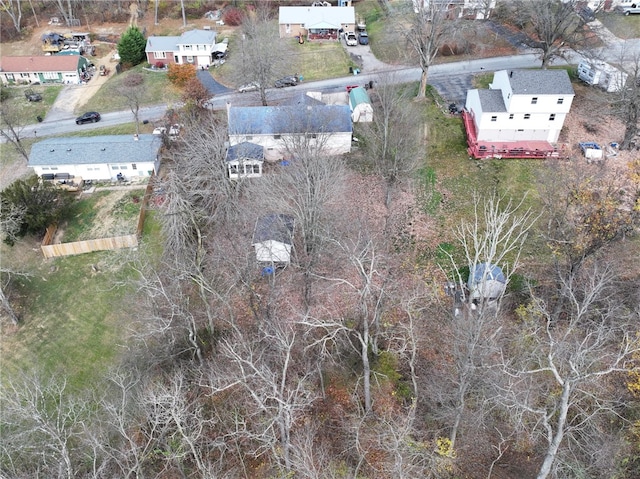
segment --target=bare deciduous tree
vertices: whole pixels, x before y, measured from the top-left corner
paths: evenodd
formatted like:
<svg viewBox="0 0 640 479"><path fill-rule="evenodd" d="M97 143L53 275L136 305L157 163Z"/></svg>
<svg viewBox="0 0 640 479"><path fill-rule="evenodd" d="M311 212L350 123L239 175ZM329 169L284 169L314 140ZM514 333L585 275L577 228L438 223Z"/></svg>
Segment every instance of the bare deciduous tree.
<svg viewBox="0 0 640 479"><path fill-rule="evenodd" d="M628 53L631 49L622 46L621 58L619 62L619 67L622 72L627 75L626 83L618 92L614 93L614 100L611 104L613 113L624 123L624 133L620 147L622 149L640 148L639 126L640 114L640 53Z"/></svg>
<svg viewBox="0 0 640 479"><path fill-rule="evenodd" d="M555 58L562 58L572 50L579 50L587 47L593 34L585 25L585 20L576 13L577 0L516 0L509 5L512 16L516 23L520 24L528 35L525 41L529 47L540 51L540 56L542 63L542 68L547 68Z"/></svg>
<svg viewBox="0 0 640 479"><path fill-rule="evenodd" d="M487 359L494 353L501 328L501 319L499 315L499 298L491 300L481 297L476 307L475 300L466 288L467 278L462 277L461 270L456 264L453 256L449 255L453 266L458 295L462 298L455 298L457 309L451 317L452 353L456 373L453 382L455 386L451 401L453 408L453 422L450 434L451 447L455 448L457 436L467 405L467 398L482 381L483 370L489 366ZM484 198L474 193L474 217L468 222L464 221L456 230L455 235L464 252L464 266L468 267L470 274L476 271L476 267L484 263L500 267L507 283L518 266L520 253L529 231L536 219L530 209L522 210L523 199L518 204L496 195ZM485 267L481 281L485 284L488 280L489 269Z"/></svg>
<svg viewBox="0 0 640 479"><path fill-rule="evenodd" d="M9 101L0 102L0 134L8 143L12 145L21 156L28 162L29 156L26 148L22 141L22 130L24 129L24 125L21 121L18 113L13 105Z"/></svg>
<svg viewBox="0 0 640 479"><path fill-rule="evenodd" d="M420 122L416 121L419 115L410 102L405 90L403 91L394 84L392 76L381 76L376 83L376 87L371 93L374 109L373 122L361 126L365 139L365 150L378 173L386 180L385 206L390 207L393 187L398 183L412 175L417 167L420 156Z"/></svg>
<svg viewBox="0 0 640 479"><path fill-rule="evenodd" d="M7 468L6 473L17 477L35 477L40 474L53 478L74 479L81 470L79 452L73 445L82 435L82 424L88 417L90 411L86 402L74 397L70 392L65 379L55 376L45 380L37 374L29 373L19 381L9 381L6 387L0 388L0 399L3 405L0 411L3 427L2 434L3 438L2 443L0 467Z"/></svg>
<svg viewBox="0 0 640 479"><path fill-rule="evenodd" d="M20 33L22 28L21 25L22 14L21 5L21 0L0 0L0 6L3 12L7 14L10 17L17 32Z"/></svg>
<svg viewBox="0 0 640 479"><path fill-rule="evenodd" d="M436 1L425 2L418 0L414 4L414 11L411 15L410 24L404 33L407 43L418 61L422 71L420 85L417 97L424 97L426 92L428 72L446 38L452 34L452 22L447 20L447 5Z"/></svg>
<svg viewBox="0 0 640 479"><path fill-rule="evenodd" d="M262 104L266 107L268 100L266 90L271 87L277 78L295 73L295 58L288 42L280 38L277 25L271 17L268 2L260 2L256 10L245 16L242 24L239 42L240 51L229 58L228 63L233 70L236 80L241 84L255 82L258 86L258 91Z"/></svg>
<svg viewBox="0 0 640 479"><path fill-rule="evenodd" d="M557 279L565 284L557 290L566 296L565 309L558 311L545 297L532 290L532 300L528 307L520 311L521 334L517 335L515 342L503 350L503 370L505 382L497 399L516 426L542 438L545 444L544 459L538 473L538 479L548 478L557 466L563 446L577 459L588 445L590 433L600 434L599 427L594 427L601 415L620 418L616 408L621 402L614 386L605 386L607 378L616 373L626 373L632 368L632 358L640 349L640 344L635 336L637 311L628 311L616 296L614 271L602 261L596 259L583 267L580 274Z"/></svg>
<svg viewBox="0 0 640 479"><path fill-rule="evenodd" d="M126 77L118 90L118 94L124 97L134 117L136 128L136 134L140 133L139 111L143 97L145 93L144 76L139 73L131 73Z"/></svg>

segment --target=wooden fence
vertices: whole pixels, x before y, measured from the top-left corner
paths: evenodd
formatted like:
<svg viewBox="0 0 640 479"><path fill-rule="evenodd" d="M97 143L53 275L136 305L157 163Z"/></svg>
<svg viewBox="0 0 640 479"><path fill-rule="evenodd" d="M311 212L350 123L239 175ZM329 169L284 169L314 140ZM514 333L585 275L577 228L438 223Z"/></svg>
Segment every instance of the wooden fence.
<svg viewBox="0 0 640 479"><path fill-rule="evenodd" d="M42 244L41 248L45 258L82 254L95 251L110 250L130 247L134 247L138 245L138 238L136 234L130 235L98 239L48 245Z"/></svg>
<svg viewBox="0 0 640 479"><path fill-rule="evenodd" d="M45 258L82 254L96 251L111 250L138 246L138 240L141 236L143 231L147 207L153 191L153 181L154 177L152 176L146 188L137 223L136 234L98 239L56 244L51 244L57 229L57 225L52 225L48 227L41 245L41 249Z"/></svg>

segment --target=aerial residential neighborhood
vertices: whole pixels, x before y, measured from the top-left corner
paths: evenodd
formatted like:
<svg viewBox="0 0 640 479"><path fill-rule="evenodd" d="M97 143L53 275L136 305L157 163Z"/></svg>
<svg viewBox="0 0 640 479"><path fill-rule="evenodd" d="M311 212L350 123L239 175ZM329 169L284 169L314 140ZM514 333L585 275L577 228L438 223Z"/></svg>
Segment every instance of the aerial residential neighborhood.
<svg viewBox="0 0 640 479"><path fill-rule="evenodd" d="M636 3L619 0L434 0L224 1L11 0L1 8L0 107L0 478L354 478L513 479L640 478L640 9Z"/></svg>

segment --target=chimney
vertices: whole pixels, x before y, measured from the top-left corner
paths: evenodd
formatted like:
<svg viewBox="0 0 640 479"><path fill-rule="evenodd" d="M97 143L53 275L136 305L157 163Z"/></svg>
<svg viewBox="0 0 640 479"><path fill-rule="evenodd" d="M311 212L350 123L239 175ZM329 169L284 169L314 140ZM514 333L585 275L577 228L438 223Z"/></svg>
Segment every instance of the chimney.
<svg viewBox="0 0 640 479"><path fill-rule="evenodd" d="M230 109L231 105L230 101L227 101L226 103L226 107L227 115L229 116Z"/></svg>
<svg viewBox="0 0 640 479"><path fill-rule="evenodd" d="M513 71L510 71L510 75L509 75L511 79L513 76Z"/></svg>

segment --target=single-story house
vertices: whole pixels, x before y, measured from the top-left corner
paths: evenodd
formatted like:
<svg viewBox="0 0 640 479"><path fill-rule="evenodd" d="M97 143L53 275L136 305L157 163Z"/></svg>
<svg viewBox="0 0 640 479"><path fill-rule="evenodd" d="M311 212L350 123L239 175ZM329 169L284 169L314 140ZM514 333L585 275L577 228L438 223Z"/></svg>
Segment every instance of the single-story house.
<svg viewBox="0 0 640 479"><path fill-rule="evenodd" d="M228 174L230 179L235 180L246 178L262 177L262 170L264 159L264 148L260 145L248 142L243 142L235 145L229 146L225 160Z"/></svg>
<svg viewBox="0 0 640 479"><path fill-rule="evenodd" d="M76 84L81 83L82 78L90 63L88 59L79 55L43 55L41 56L6 56L0 57L0 79L4 85L13 84L53 83Z"/></svg>
<svg viewBox="0 0 640 479"><path fill-rule="evenodd" d="M279 11L279 26L280 38L304 37L309 40L332 40L339 41L340 33L348 31L355 32L356 23L354 7L348 6L280 6Z"/></svg>
<svg viewBox="0 0 640 479"><path fill-rule="evenodd" d="M265 160L272 161L294 157L298 147L322 149L326 154L337 155L350 152L353 129L349 105L312 105L303 104L297 105L247 107L228 107L228 129L230 146L246 142L254 143L263 147Z"/></svg>
<svg viewBox="0 0 640 479"><path fill-rule="evenodd" d="M103 181L115 181L120 176L129 181L135 181L145 179L158 171L160 164L160 150L162 146L162 140L158 135L145 134L139 135L112 135L85 137L66 137L46 139L33 144L29 157L28 167L32 167L37 175L49 179L79 177L84 180Z"/></svg>
<svg viewBox="0 0 640 479"><path fill-rule="evenodd" d="M268 214L257 219L253 235L252 245L254 247L257 263L272 265L287 264L290 262L293 244L294 218L291 216L283 214Z"/></svg>
<svg viewBox="0 0 640 479"><path fill-rule="evenodd" d="M447 18L485 19L489 18L492 12L496 7L496 0L413 0L414 10L417 14L421 6L426 10L433 6L439 7L447 11Z"/></svg>
<svg viewBox="0 0 640 479"><path fill-rule="evenodd" d="M365 88L361 87L350 89L349 94L349 104L351 111L351 117L353 122L373 122L373 110L369 96Z"/></svg>
<svg viewBox="0 0 640 479"><path fill-rule="evenodd" d="M209 30L193 30L182 33L180 36L152 36L147 39L145 50L147 60L151 65L155 65L159 63L166 65L173 63L178 64L193 64L199 67L203 67L208 68L214 61L213 55L220 46L216 46L216 32Z"/></svg>

